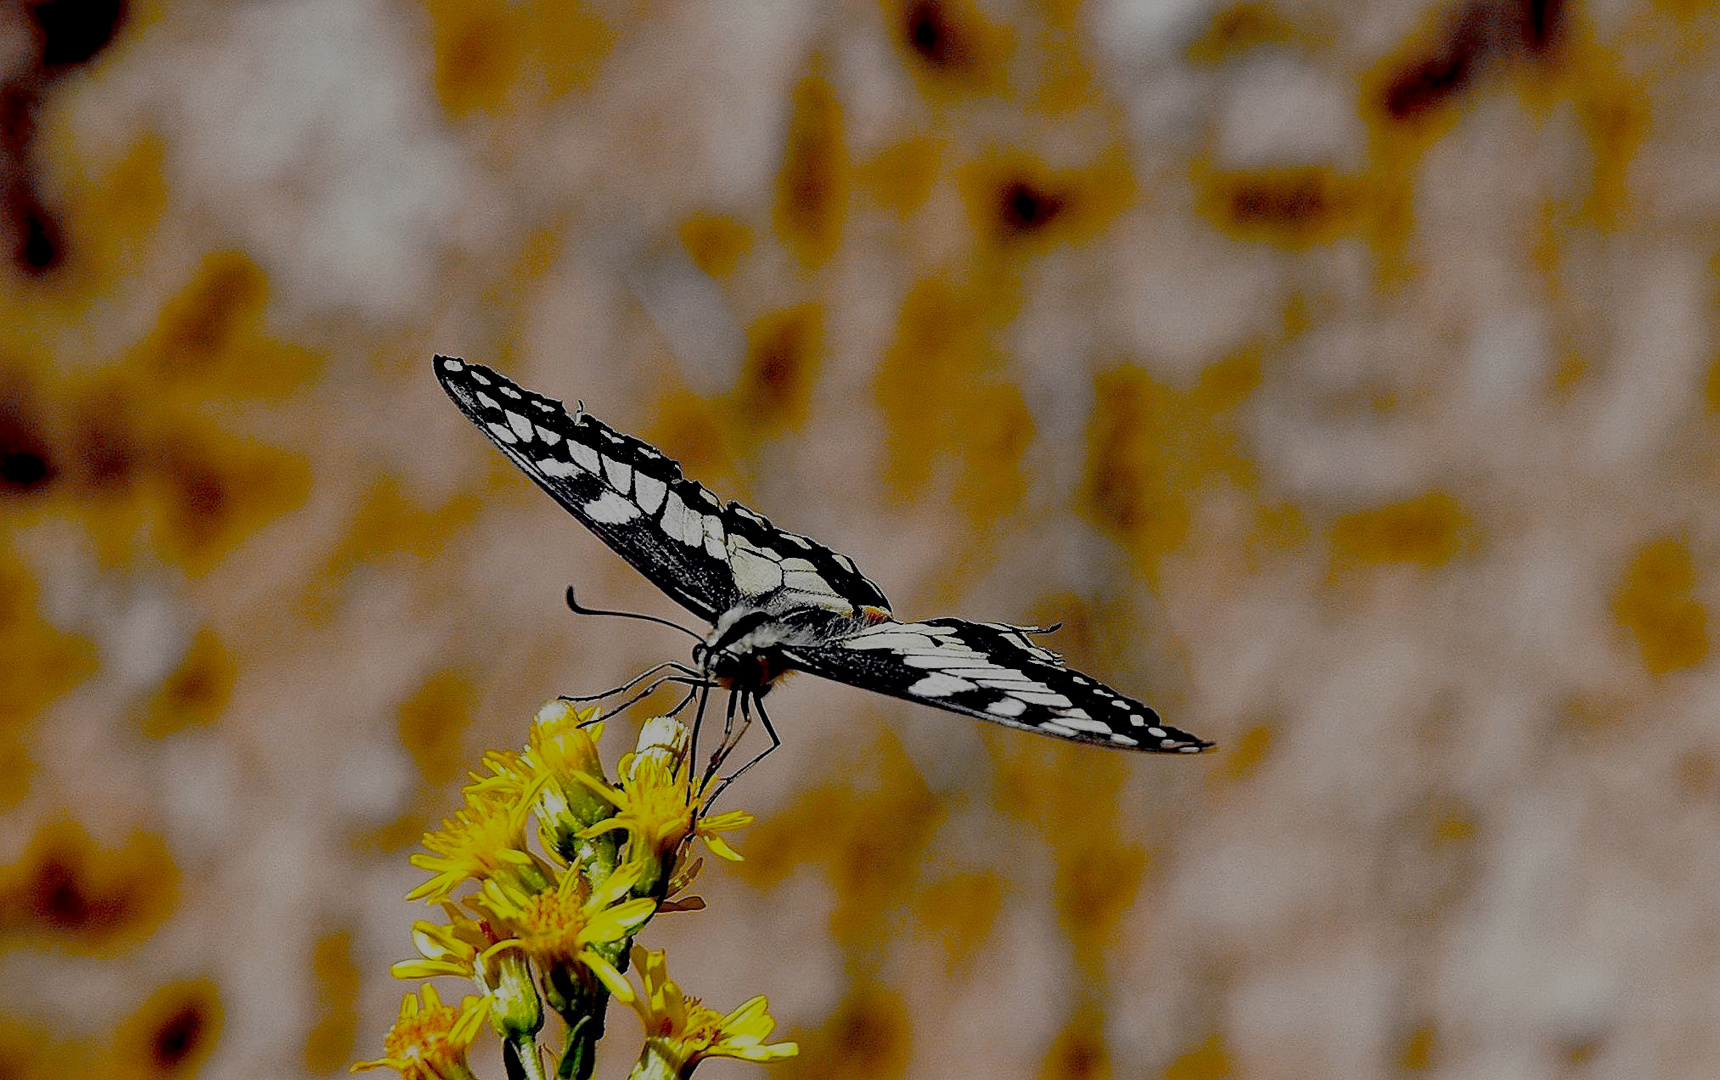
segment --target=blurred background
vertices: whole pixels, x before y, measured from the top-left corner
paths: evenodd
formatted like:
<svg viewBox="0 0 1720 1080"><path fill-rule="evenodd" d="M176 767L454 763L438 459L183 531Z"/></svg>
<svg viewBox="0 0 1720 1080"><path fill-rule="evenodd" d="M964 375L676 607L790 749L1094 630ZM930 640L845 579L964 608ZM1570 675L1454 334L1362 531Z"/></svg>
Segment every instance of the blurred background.
<svg viewBox="0 0 1720 1080"><path fill-rule="evenodd" d="M659 445L717 491L852 555L904 615L1064 623L1052 646L1220 748L1196 759L1083 750L803 677L772 696L785 745L725 798L762 818L701 886L711 910L652 923L683 985L721 1010L762 991L803 1055L775 1068L713 1063L710 1077L1687 1077L1720 1075L1720 685L1706 613L1720 598L1720 367L1714 330L1720 245L1720 15L1693 0L888 0L860 3L451 0L0 0L0 1076L326 1077L379 1050L402 993L386 966L411 954L408 857L486 748L521 744L532 711L555 694L597 691L687 647L661 628L572 618L561 594L674 617L676 609L510 467L437 388L432 352L478 359ZM600 1075L623 1076L639 1041L622 1009Z"/></svg>

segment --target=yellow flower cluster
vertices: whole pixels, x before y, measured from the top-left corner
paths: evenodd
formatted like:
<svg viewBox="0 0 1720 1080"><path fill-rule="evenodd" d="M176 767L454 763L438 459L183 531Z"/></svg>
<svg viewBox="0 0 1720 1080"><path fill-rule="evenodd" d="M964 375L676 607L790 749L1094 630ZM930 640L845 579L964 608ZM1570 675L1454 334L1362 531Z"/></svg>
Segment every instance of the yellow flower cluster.
<svg viewBox="0 0 1720 1080"><path fill-rule="evenodd" d="M703 864L688 853L695 838L721 859L741 858L722 836L755 820L743 811L704 814L708 787L690 775L687 727L671 717L646 722L635 751L622 757L614 783L607 778L596 746L602 727L561 700L540 709L522 752L491 752L465 790L465 805L422 841L426 850L410 861L431 876L408 895L440 906L445 922L419 921L412 928L418 958L395 965L392 973L402 979L465 977L481 990L457 1008L443 1004L430 985L406 999L385 1043L386 1056L353 1068L393 1068L409 1080L476 1080L465 1055L486 1019L501 1038L509 1080L588 1079L610 996L632 1005L645 1023L646 1041L634 1077L685 1077L703 1058L721 1056L764 1062L795 1055L795 1043L764 1044L774 1025L761 996L724 1016L686 997L667 975L664 954L632 946L633 938L655 913L702 908L698 897L679 897ZM565 1029L555 1068L547 1070L539 1040L547 1005ZM624 974L630 961L641 970L642 989L636 992Z"/></svg>

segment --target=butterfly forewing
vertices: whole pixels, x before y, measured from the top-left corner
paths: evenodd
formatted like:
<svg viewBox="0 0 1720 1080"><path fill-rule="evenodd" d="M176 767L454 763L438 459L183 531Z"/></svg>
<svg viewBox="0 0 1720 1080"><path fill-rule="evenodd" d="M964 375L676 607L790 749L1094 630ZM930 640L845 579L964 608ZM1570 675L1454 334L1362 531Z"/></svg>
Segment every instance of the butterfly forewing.
<svg viewBox="0 0 1720 1080"><path fill-rule="evenodd" d="M1028 628L940 617L917 623L884 622L825 644L792 647L787 654L803 670L850 685L1006 725L1077 741L1131 749L1194 753L1213 744L1163 723L1154 709L1064 665L1055 654L1031 643Z"/></svg>
<svg viewBox="0 0 1720 1080"><path fill-rule="evenodd" d="M776 528L767 519L734 502L725 504L702 485L683 476L678 464L645 442L618 432L582 411L570 416L562 403L528 391L489 368L448 357L435 358L439 380L456 403L517 466L646 577L688 609L710 622L740 602L781 613L805 606L850 613L861 609L888 610L888 600L849 558L803 536Z"/></svg>
<svg viewBox="0 0 1720 1080"><path fill-rule="evenodd" d="M436 359L437 376L453 400L521 470L656 586L701 618L712 620L735 604L740 596L729 561L724 507L707 488L683 477L677 463L642 441L617 432L587 414L570 415L561 403L526 390L486 367L439 355Z"/></svg>

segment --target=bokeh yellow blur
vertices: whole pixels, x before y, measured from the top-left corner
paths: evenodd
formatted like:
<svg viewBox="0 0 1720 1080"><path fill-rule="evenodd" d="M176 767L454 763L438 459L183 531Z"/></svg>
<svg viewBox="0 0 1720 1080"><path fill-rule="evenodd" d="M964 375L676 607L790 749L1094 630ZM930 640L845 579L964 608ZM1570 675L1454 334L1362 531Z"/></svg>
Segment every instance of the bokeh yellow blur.
<svg viewBox="0 0 1720 1080"><path fill-rule="evenodd" d="M480 360L660 446L715 490L850 554L904 614L1063 624L1048 645L1220 747L1195 759L1068 746L799 676L771 697L784 745L726 796L759 815L736 865L706 869L704 914L654 921L643 944L675 949L677 978L722 1007L761 991L801 1056L769 1067L715 1062L709 1076L1124 1078L1716 1076L1720 1055L1720 679L1708 628L1720 573L1720 9L1694 0L702 0L0 0L0 1078L329 1076L372 1056L404 990L386 969L411 954L408 856L487 748L518 745L543 700L609 687L687 647L659 627L570 616L561 596L673 617L680 613L509 466L437 389L434 351ZM624 1075L628 1044L598 1074Z"/></svg>

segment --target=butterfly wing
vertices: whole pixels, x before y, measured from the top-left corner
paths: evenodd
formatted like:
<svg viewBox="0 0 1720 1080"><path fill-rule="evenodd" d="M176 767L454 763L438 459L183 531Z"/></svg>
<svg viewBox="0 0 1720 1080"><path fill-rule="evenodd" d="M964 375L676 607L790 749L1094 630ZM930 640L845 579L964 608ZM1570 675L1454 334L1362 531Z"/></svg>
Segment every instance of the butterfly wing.
<svg viewBox="0 0 1720 1080"><path fill-rule="evenodd" d="M883 622L845 637L815 645L794 645L784 652L802 670L857 687L1015 727L1085 743L1149 751L1196 753L1214 744L1164 724L1152 708L1064 665L1056 654L1033 644L1026 628L941 617L917 623Z"/></svg>
<svg viewBox="0 0 1720 1080"><path fill-rule="evenodd" d="M440 383L457 405L523 472L651 582L691 612L710 622L742 597L730 562L727 522L733 512L700 483L684 478L678 464L646 443L612 429L580 410L570 415L563 404L520 387L492 369L439 355L434 364Z"/></svg>

